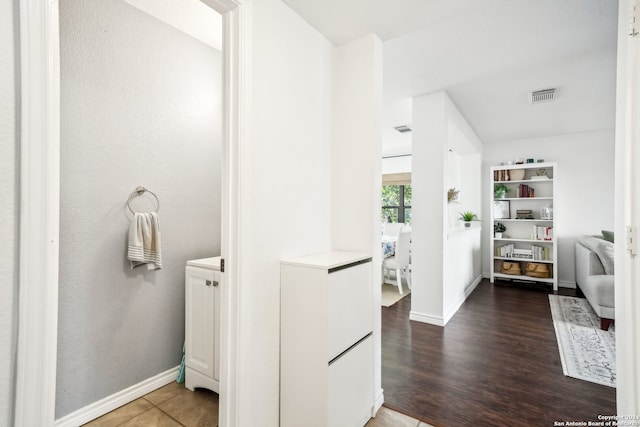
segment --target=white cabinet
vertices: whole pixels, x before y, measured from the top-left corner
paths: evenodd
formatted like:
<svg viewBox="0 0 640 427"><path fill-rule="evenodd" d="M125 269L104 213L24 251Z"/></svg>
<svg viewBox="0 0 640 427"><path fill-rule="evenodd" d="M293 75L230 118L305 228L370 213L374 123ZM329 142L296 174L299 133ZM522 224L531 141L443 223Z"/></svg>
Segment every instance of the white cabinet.
<svg viewBox="0 0 640 427"><path fill-rule="evenodd" d="M285 427L314 426L321 427L361 427L371 418L374 404L373 365L373 290L371 257L367 254L344 252L331 252L322 254L283 260L281 266L281 386L280 394L281 413L280 426Z"/></svg>
<svg viewBox="0 0 640 427"><path fill-rule="evenodd" d="M498 279L502 280L529 281L551 285L554 291L558 289L557 270L557 261L556 202L557 164L550 163L533 163L491 167L490 192L491 223L494 227L500 223L507 228L501 235L492 232L490 249L492 254L491 271L491 283ZM540 264L550 272L550 277L533 277L525 274L528 263ZM519 264L522 274L505 274L500 271L504 262ZM495 195L495 188L501 185L509 190L503 198Z"/></svg>
<svg viewBox="0 0 640 427"><path fill-rule="evenodd" d="M220 284L222 277L220 270L220 257L208 258L188 261L185 272L185 387L193 391L196 387L209 389L215 392L219 392L220 316Z"/></svg>

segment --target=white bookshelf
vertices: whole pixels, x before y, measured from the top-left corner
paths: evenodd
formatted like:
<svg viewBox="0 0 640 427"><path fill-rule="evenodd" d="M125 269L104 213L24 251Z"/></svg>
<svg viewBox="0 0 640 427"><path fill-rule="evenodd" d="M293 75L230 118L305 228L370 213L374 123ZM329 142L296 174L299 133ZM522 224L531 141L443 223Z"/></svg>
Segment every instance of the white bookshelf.
<svg viewBox="0 0 640 427"><path fill-rule="evenodd" d="M496 279L535 282L552 286L554 291L558 289L557 268L557 256L556 209L555 202L557 175L557 164L552 162L494 166L490 168L490 186L489 191L491 224L501 223L507 228L501 237L496 237L492 228L490 232L491 274L490 279L493 284ZM546 264L551 272L551 278L537 278L524 275L527 262ZM501 274L500 266L505 262L520 262L523 275ZM496 198L494 194L495 184L503 184L510 190L504 198ZM542 219L540 210L544 207L549 207L552 211L552 219ZM532 258L515 257L512 252L532 252ZM510 179L514 174L523 173L515 170L524 171L524 177L517 179ZM518 215L518 211L531 211L532 219L527 213ZM512 253L500 254L500 247L504 251ZM494 210L497 201L500 207ZM544 175L548 178L537 178Z"/></svg>

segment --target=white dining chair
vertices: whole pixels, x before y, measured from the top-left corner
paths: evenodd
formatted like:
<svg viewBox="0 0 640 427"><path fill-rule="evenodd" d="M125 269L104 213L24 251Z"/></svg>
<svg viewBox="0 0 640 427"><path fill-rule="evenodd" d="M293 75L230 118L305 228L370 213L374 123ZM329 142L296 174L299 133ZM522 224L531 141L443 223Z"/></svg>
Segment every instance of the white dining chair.
<svg viewBox="0 0 640 427"><path fill-rule="evenodd" d="M383 264L383 276L386 278L392 270L395 272L395 283L393 283L393 279L384 279L386 283L395 284L398 288L399 292L403 294L402 283L403 271L406 278L407 284L410 290L411 288L411 273L409 268L410 260L411 231L401 230L398 236L394 256L384 259Z"/></svg>
<svg viewBox="0 0 640 427"><path fill-rule="evenodd" d="M397 236L401 230L402 230L405 225L404 223L386 223L385 222L384 227L383 235L390 236Z"/></svg>

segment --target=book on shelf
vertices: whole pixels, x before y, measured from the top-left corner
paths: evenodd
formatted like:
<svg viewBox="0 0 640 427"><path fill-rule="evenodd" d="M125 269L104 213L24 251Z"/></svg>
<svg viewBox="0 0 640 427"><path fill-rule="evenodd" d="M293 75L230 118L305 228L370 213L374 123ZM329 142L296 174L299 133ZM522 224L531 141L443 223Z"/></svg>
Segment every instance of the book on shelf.
<svg viewBox="0 0 640 427"><path fill-rule="evenodd" d="M532 249L533 259L536 260L549 260L550 258L549 248L537 245L532 245Z"/></svg>
<svg viewBox="0 0 640 427"><path fill-rule="evenodd" d="M533 254L532 250L526 249L519 249L517 248L513 250L512 258L529 259L533 259Z"/></svg>
<svg viewBox="0 0 640 427"><path fill-rule="evenodd" d="M514 250L514 245L512 244L504 244L506 245L499 246L495 248L495 256L502 257L511 257Z"/></svg>
<svg viewBox="0 0 640 427"><path fill-rule="evenodd" d="M524 209L526 210L516 210L516 219L534 219L534 217L532 211L533 210L528 210Z"/></svg>
<svg viewBox="0 0 640 427"><path fill-rule="evenodd" d="M533 228L532 240L540 240L549 241L553 240L553 227L546 226L534 225Z"/></svg>
<svg viewBox="0 0 640 427"><path fill-rule="evenodd" d="M523 198L530 198L535 197L535 192L534 188L529 186L525 184L520 184L516 189L516 197Z"/></svg>
<svg viewBox="0 0 640 427"><path fill-rule="evenodd" d="M511 179L509 170L495 170L494 173L494 181L498 182L501 181L510 181Z"/></svg>
<svg viewBox="0 0 640 427"><path fill-rule="evenodd" d="M530 260L550 260L550 248L533 244L530 249L515 248L513 244L506 244L495 248L495 256L497 257Z"/></svg>

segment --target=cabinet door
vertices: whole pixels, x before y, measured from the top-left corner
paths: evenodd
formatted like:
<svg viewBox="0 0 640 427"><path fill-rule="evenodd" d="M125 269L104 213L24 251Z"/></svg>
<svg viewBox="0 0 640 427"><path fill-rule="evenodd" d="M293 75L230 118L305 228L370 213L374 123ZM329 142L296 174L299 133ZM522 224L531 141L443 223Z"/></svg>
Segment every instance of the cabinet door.
<svg viewBox="0 0 640 427"><path fill-rule="evenodd" d="M368 262L333 272L328 275L328 307L328 338L328 361L330 361L373 330L373 309L372 264Z"/></svg>
<svg viewBox="0 0 640 427"><path fill-rule="evenodd" d="M344 354L328 367L328 399L327 414L329 427L360 427L365 425L371 417L374 398L373 385L373 338L370 336Z"/></svg>
<svg viewBox="0 0 640 427"><path fill-rule="evenodd" d="M214 378L214 321L215 317L214 308L215 287L214 282L214 271L196 267L188 266L186 271L185 318L185 361L187 366L210 378Z"/></svg>
<svg viewBox="0 0 640 427"><path fill-rule="evenodd" d="M213 349L213 377L216 382L219 382L220 376L220 290L222 283L223 277L222 273L218 271L214 271L213 294L213 315L214 317L212 330L214 346Z"/></svg>

